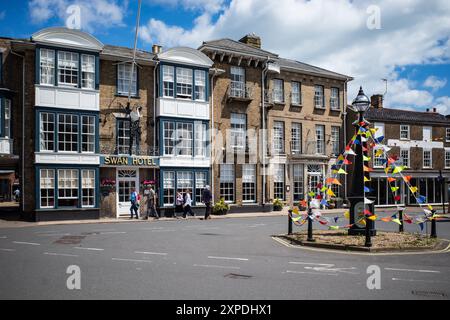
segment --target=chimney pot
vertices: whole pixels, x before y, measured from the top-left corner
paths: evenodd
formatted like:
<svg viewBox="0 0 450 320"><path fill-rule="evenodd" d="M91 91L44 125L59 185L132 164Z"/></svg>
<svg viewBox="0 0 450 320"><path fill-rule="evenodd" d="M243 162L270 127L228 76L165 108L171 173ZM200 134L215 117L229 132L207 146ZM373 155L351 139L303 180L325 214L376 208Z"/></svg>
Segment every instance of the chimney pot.
<svg viewBox="0 0 450 320"><path fill-rule="evenodd" d="M371 104L374 108L381 109L383 108L383 95L379 94L375 94L371 96Z"/></svg>
<svg viewBox="0 0 450 320"><path fill-rule="evenodd" d="M157 44L154 44L152 47L152 53L156 55L160 54L162 51L162 46Z"/></svg>
<svg viewBox="0 0 450 320"><path fill-rule="evenodd" d="M261 49L261 38L255 34L253 33L246 35L238 41L243 43L256 48Z"/></svg>

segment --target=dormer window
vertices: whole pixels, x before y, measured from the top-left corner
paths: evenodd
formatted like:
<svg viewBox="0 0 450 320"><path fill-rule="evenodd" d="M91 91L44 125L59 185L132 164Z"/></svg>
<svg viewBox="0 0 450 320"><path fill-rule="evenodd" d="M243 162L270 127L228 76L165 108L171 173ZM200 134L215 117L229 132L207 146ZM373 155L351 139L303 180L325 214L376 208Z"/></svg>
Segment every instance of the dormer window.
<svg viewBox="0 0 450 320"><path fill-rule="evenodd" d="M75 87L78 86L79 62L78 53L59 51L58 54L58 84L66 86L71 86Z"/></svg>

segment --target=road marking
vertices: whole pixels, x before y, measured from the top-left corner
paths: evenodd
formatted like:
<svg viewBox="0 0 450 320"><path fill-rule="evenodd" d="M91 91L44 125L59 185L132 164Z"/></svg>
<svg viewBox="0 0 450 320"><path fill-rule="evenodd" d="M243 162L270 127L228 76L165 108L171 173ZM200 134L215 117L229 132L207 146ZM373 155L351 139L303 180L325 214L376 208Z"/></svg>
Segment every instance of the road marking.
<svg viewBox="0 0 450 320"><path fill-rule="evenodd" d="M37 245L41 245L38 243L27 242L13 241L13 243L20 244L35 245L35 246Z"/></svg>
<svg viewBox="0 0 450 320"><path fill-rule="evenodd" d="M267 224L263 224L261 223L259 224L249 225L250 228L259 227L260 226L264 226Z"/></svg>
<svg viewBox="0 0 450 320"><path fill-rule="evenodd" d="M242 258L226 257L212 256L208 256L209 259L217 259L232 260L247 261L250 260L246 258Z"/></svg>
<svg viewBox="0 0 450 320"><path fill-rule="evenodd" d="M7 252L17 251L14 249L4 248L0 248L0 251L9 251Z"/></svg>
<svg viewBox="0 0 450 320"><path fill-rule="evenodd" d="M69 233L53 233L51 234L38 234L38 236L46 236L50 237L53 236L63 236L72 235Z"/></svg>
<svg viewBox="0 0 450 320"><path fill-rule="evenodd" d="M40 232L35 232L35 234L40 234L55 233L60 233L60 231L42 231Z"/></svg>
<svg viewBox="0 0 450 320"><path fill-rule="evenodd" d="M112 231L108 232L100 232L100 234L123 234L128 233L126 232L122 231L124 232L115 231Z"/></svg>
<svg viewBox="0 0 450 320"><path fill-rule="evenodd" d="M309 266L303 268L308 269L309 269L317 271L324 271L339 272L353 274L360 274L356 272L346 271L347 270L353 270L357 269L355 267L347 268L335 268L317 267L307 267Z"/></svg>
<svg viewBox="0 0 450 320"><path fill-rule="evenodd" d="M94 229L90 231L95 232L99 232L110 231L114 231L117 229Z"/></svg>
<svg viewBox="0 0 450 320"><path fill-rule="evenodd" d="M151 263L151 261L149 260L144 260L130 259L116 258L112 258L112 260L117 261L123 261L136 262L140 262Z"/></svg>
<svg viewBox="0 0 450 320"><path fill-rule="evenodd" d="M392 278L393 281L399 281L416 282L420 282L437 283L441 283L445 282L446 283L450 283L450 282L446 281L439 280L439 281L424 280L418 279L406 279L396 278Z"/></svg>
<svg viewBox="0 0 450 320"><path fill-rule="evenodd" d="M138 230L159 230L164 228L160 227L156 227L154 228L142 228Z"/></svg>
<svg viewBox="0 0 450 320"><path fill-rule="evenodd" d="M153 230L151 231L159 232L162 231L160 232L174 231L176 230L174 229L162 229L160 230Z"/></svg>
<svg viewBox="0 0 450 320"><path fill-rule="evenodd" d="M319 263L305 262L301 262L293 261L288 263L292 264L309 265L315 265L331 267L336 266L333 264L325 264Z"/></svg>
<svg viewBox="0 0 450 320"><path fill-rule="evenodd" d="M424 270L410 269L406 269L390 268L383 268L386 270L399 271L414 272L431 273L440 273L440 271L428 270Z"/></svg>
<svg viewBox="0 0 450 320"><path fill-rule="evenodd" d="M78 255L69 254L57 253L48 252L44 252L44 255L60 256L78 257Z"/></svg>
<svg viewBox="0 0 450 320"><path fill-rule="evenodd" d="M167 253L150 252L136 251L135 251L136 254L140 254L155 255L167 255Z"/></svg>
<svg viewBox="0 0 450 320"><path fill-rule="evenodd" d="M192 266L197 267L204 267L217 268L221 268L236 269L240 269L240 267L228 266L212 265L203 265L195 264Z"/></svg>
<svg viewBox="0 0 450 320"><path fill-rule="evenodd" d="M102 251L105 249L100 248L96 248L82 247L73 247L76 249L88 250L97 251Z"/></svg>
<svg viewBox="0 0 450 320"><path fill-rule="evenodd" d="M327 275L336 276L339 274L335 273L326 273L314 272L298 271L286 270L286 273L303 274L308 274L323 275Z"/></svg>
<svg viewBox="0 0 450 320"><path fill-rule="evenodd" d="M6 236L0 236L0 239L6 239L8 237Z"/></svg>

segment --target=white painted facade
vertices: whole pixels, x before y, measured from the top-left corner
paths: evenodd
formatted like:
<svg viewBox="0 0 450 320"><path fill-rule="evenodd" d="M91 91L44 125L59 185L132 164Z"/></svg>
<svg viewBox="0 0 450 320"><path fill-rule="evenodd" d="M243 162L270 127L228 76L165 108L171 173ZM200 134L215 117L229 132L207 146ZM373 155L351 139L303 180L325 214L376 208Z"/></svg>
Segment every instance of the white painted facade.
<svg viewBox="0 0 450 320"><path fill-rule="evenodd" d="M0 138L0 154L6 154L10 155L13 154L13 140L9 138Z"/></svg>
<svg viewBox="0 0 450 320"><path fill-rule="evenodd" d="M100 157L95 154L71 153L53 153L37 152L35 155L35 162L45 164L73 164L96 165L100 165Z"/></svg>
<svg viewBox="0 0 450 320"><path fill-rule="evenodd" d="M203 120L209 120L210 116L209 107L209 102L187 100L164 97L157 98L156 115L158 117L176 117L196 119Z"/></svg>
<svg viewBox="0 0 450 320"><path fill-rule="evenodd" d="M35 106L60 108L84 111L100 111L99 94L99 90L91 90L66 87L60 87L41 85L35 85Z"/></svg>

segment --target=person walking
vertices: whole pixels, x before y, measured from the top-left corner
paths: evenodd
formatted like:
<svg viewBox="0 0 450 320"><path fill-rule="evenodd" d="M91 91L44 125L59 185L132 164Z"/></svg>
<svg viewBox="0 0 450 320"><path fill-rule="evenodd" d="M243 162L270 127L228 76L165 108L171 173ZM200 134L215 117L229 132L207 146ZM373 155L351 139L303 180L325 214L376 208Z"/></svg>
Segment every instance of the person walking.
<svg viewBox="0 0 450 320"><path fill-rule="evenodd" d="M187 189L185 193L184 209L183 218L187 218L186 217L188 213L193 216L195 216L194 212L193 212L191 207L192 205L192 201L189 188Z"/></svg>
<svg viewBox="0 0 450 320"><path fill-rule="evenodd" d="M136 218L137 220L138 218L138 195L135 189L136 188L131 188L132 191L130 195L130 200L131 204L130 211L131 214L130 219L133 219L133 211L135 212Z"/></svg>
<svg viewBox="0 0 450 320"><path fill-rule="evenodd" d="M16 202L19 202L20 200L20 191L21 190L17 189L12 193L14 193L14 197Z"/></svg>
<svg viewBox="0 0 450 320"><path fill-rule="evenodd" d="M177 213L180 214L184 213L183 212L183 207L184 201L182 193L178 190L176 195L175 208L175 212L174 217L177 218L178 218Z"/></svg>
<svg viewBox="0 0 450 320"><path fill-rule="evenodd" d="M212 196L209 185L206 185L202 193L202 201L205 205L206 206L204 220L211 219L210 215L211 213L211 206Z"/></svg>
<svg viewBox="0 0 450 320"><path fill-rule="evenodd" d="M149 216L152 216L156 218L154 219L159 219L159 216L156 209L156 193L151 185L148 195L148 207L147 214L145 219L147 220Z"/></svg>

